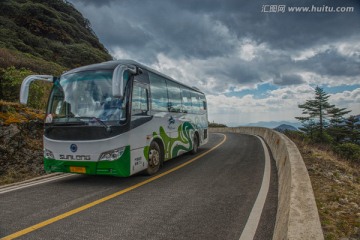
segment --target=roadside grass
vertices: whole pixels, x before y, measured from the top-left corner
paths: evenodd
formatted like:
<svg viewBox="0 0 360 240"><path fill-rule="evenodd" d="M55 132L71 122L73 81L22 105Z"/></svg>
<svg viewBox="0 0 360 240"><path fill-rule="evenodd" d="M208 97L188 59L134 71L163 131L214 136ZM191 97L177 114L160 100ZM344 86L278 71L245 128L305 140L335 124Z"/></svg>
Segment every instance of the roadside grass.
<svg viewBox="0 0 360 240"><path fill-rule="evenodd" d="M31 120L43 121L44 117L44 113L43 111L30 108L26 107L26 106L19 103L11 102L0 100L0 125L8 125L12 124L25 123L30 121Z"/></svg>
<svg viewBox="0 0 360 240"><path fill-rule="evenodd" d="M317 144L310 144L304 141L300 138L290 136L297 146L301 153L309 173L317 204L324 236L326 240L344 239L360 239L360 164L345 160L333 153L329 146Z"/></svg>

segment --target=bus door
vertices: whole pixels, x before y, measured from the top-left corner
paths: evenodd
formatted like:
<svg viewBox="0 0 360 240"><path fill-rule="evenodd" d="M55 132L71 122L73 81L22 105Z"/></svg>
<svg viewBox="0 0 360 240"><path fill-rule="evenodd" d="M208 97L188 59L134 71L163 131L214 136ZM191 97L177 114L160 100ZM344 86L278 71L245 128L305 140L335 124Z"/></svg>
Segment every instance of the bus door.
<svg viewBox="0 0 360 240"><path fill-rule="evenodd" d="M131 112L131 132L130 136L131 154L131 173L135 173L140 171L146 168L146 160L144 154L144 147L149 144L147 141L147 136L152 133L147 124L153 118L150 116L149 93L149 85L134 80L133 86L132 97L131 105L132 103Z"/></svg>

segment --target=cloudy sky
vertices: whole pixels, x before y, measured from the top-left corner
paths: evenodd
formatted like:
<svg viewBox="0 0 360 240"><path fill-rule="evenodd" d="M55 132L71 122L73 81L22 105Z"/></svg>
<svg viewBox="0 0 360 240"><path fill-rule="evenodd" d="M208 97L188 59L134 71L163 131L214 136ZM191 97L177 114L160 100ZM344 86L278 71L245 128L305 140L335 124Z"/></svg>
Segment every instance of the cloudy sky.
<svg viewBox="0 0 360 240"><path fill-rule="evenodd" d="M156 69L186 84L196 86L207 94L209 109L209 120L234 126L263 121L296 121L293 117L302 115L297 105L314 96L314 87L319 86L331 95L330 102L340 107L345 107L352 110L352 114L360 114L360 1L356 0L132 0L70 0L74 5L91 23L93 29L99 38L115 59L133 59ZM293 12L297 10L306 11L307 6L311 12Z"/></svg>

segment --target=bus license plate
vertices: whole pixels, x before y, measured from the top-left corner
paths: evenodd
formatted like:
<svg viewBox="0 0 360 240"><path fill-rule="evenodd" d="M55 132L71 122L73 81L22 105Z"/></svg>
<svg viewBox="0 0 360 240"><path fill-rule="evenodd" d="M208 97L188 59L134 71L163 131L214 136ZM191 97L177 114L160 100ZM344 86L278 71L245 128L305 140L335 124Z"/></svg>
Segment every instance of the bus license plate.
<svg viewBox="0 0 360 240"><path fill-rule="evenodd" d="M75 173L86 173L86 169L87 168L83 167L70 166L70 172Z"/></svg>

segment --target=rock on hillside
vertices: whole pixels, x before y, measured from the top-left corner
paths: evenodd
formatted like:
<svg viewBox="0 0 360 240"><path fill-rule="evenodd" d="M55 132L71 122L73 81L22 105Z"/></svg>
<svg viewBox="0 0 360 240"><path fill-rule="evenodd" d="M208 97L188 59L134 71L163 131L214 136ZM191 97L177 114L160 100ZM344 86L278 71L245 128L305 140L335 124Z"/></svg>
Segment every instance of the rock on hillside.
<svg viewBox="0 0 360 240"><path fill-rule="evenodd" d="M43 113L37 110L30 109L18 104L12 103L8 103L0 101L0 185L27 179L44 174L42 163L42 158L43 154L42 147L43 119Z"/></svg>

